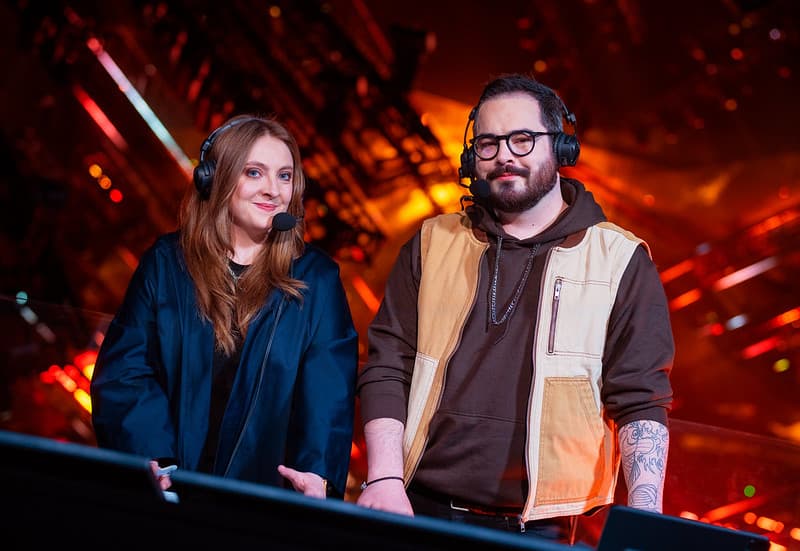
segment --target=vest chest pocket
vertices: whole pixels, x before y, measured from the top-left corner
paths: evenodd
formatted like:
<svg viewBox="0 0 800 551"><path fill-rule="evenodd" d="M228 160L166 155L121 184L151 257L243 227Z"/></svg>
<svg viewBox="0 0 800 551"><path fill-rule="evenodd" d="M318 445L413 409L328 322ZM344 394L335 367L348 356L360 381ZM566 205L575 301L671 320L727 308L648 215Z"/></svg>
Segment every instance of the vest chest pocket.
<svg viewBox="0 0 800 551"><path fill-rule="evenodd" d="M608 321L612 304L610 283L601 281L577 281L557 276L550 291L552 306L547 349L548 354L578 356L599 359L603 353Z"/></svg>

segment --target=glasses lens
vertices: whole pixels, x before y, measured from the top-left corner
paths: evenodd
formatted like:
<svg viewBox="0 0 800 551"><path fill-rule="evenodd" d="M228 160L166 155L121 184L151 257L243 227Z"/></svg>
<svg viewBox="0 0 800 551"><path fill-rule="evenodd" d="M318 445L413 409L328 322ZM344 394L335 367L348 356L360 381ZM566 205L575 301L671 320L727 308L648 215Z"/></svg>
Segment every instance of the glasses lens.
<svg viewBox="0 0 800 551"><path fill-rule="evenodd" d="M474 144L475 152L478 157L483 160L490 160L496 156L498 149L498 139L491 136L484 136L477 139Z"/></svg>
<svg viewBox="0 0 800 551"><path fill-rule="evenodd" d="M523 156L528 154L533 150L535 143L534 136L526 132L520 132L512 132L508 137L508 146L512 153L519 156Z"/></svg>

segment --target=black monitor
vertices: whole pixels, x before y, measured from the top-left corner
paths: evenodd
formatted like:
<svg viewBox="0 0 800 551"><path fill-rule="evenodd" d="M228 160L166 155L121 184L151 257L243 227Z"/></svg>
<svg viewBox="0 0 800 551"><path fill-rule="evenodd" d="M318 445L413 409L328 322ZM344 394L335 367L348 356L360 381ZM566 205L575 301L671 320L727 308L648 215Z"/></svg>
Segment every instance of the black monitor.
<svg viewBox="0 0 800 551"><path fill-rule="evenodd" d="M134 549L139 550L197 548L290 550L332 548L433 551L447 549L501 551L523 550L568 551L568 546L506 532L430 518L401 516L367 509L345 501L311 499L293 491L186 471L178 470L171 476L178 503L165 500L151 471L148 459L78 444L64 443L29 435L0 431L0 496L5 504L0 539L0 548L41 549L75 547L81 549Z"/></svg>
<svg viewBox="0 0 800 551"><path fill-rule="evenodd" d="M74 495L84 500L90 492L99 500L118 500L121 494L150 503L155 503L163 500L163 496L146 458L80 444L59 441L42 437L0 430L0 479L2 483L3 493L14 491L24 494L34 494L43 496L59 494Z"/></svg>
<svg viewBox="0 0 800 551"><path fill-rule="evenodd" d="M308 498L294 491L179 470L173 476L173 488L180 498L180 504L172 521L175 526L195 526L201 523L207 528L214 527L205 537L221 538L216 541L231 541L249 547L268 541L270 549L319 549L323 548L401 550L457 550L506 551L516 550L569 551L569 546L513 533L420 516L412 518L364 508L349 502Z"/></svg>
<svg viewBox="0 0 800 551"><path fill-rule="evenodd" d="M610 508L596 551L701 551L713 550L736 551L767 551L771 544L766 536L731 529L702 522L615 505Z"/></svg>
<svg viewBox="0 0 800 551"><path fill-rule="evenodd" d="M12 432L0 431L0 495L4 503L3 524L0 545L13 544L10 548L43 549L52 545L69 543L78 548L87 545L91 548L103 538L112 548L117 546L109 538L111 534L128 532L120 543L122 549L148 543L157 531L147 523L152 511L166 502L149 465L148 459L94 447Z"/></svg>

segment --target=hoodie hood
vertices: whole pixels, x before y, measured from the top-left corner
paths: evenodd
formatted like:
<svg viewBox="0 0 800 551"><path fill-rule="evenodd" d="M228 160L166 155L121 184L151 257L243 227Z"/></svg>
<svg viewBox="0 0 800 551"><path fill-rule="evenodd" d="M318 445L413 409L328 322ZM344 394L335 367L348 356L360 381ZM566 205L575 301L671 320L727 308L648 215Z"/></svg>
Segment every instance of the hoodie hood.
<svg viewBox="0 0 800 551"><path fill-rule="evenodd" d="M528 247L535 243L543 243L555 241L561 241L568 236L581 231L600 222L606 221L606 217L601 207L595 200L592 193L586 190L582 183L573 179L561 177L560 181L562 196L568 206L551 225L539 234L529 238L521 240L507 234L491 209L477 203L466 208L466 212L475 227L485 232L491 239L499 235L506 242Z"/></svg>

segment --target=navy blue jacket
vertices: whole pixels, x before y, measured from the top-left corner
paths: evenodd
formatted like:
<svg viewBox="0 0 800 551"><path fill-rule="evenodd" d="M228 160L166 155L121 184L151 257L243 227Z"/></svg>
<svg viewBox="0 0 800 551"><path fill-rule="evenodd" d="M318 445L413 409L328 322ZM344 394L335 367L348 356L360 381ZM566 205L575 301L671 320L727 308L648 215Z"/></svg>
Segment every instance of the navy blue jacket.
<svg viewBox="0 0 800 551"><path fill-rule="evenodd" d="M336 263L317 248L307 245L303 255L293 263L292 275L306 283L302 303L274 290L249 326L228 405L222 420L214 474L283 487L277 467L280 463L301 471L315 472L343 494L349 465L354 417L354 393L358 351L357 338ZM125 300L109 327L98 356L91 387L93 419L98 445L151 458L174 457L182 468L196 470L208 430L214 351L213 327L199 313L194 286L184 262L176 233L163 236L144 254L126 292Z"/></svg>

